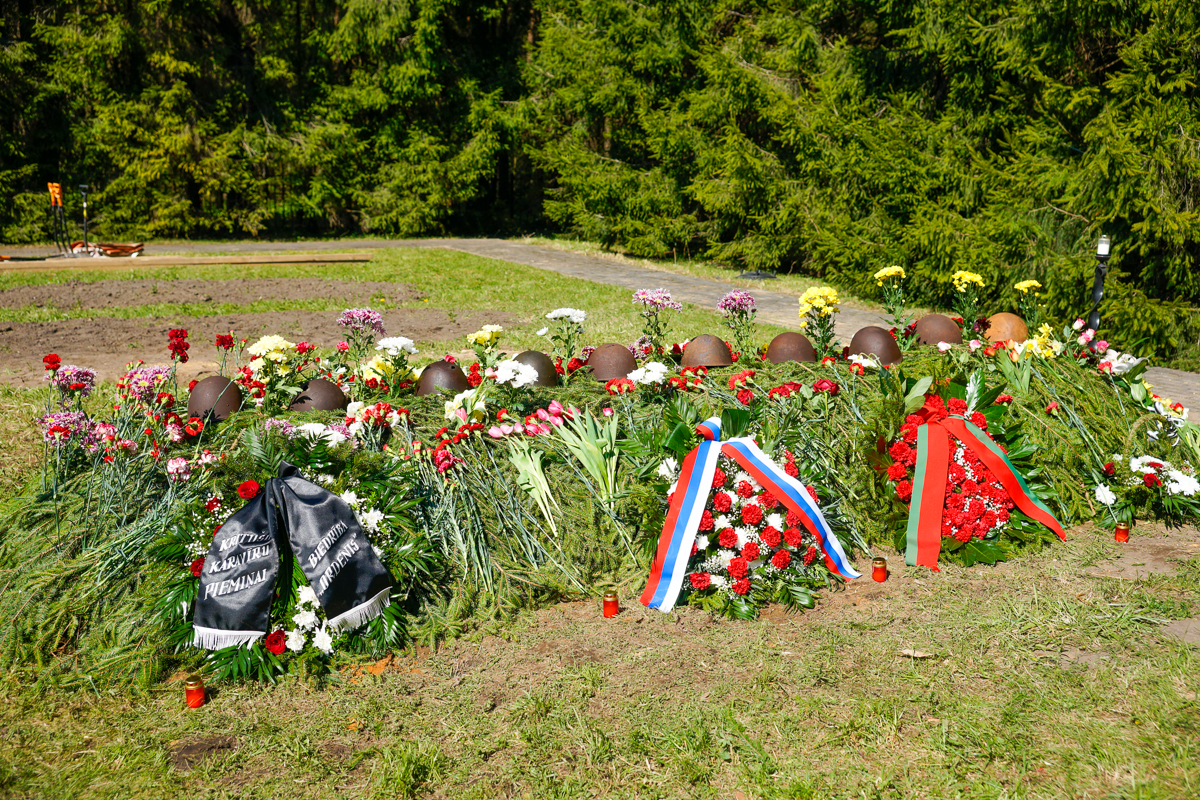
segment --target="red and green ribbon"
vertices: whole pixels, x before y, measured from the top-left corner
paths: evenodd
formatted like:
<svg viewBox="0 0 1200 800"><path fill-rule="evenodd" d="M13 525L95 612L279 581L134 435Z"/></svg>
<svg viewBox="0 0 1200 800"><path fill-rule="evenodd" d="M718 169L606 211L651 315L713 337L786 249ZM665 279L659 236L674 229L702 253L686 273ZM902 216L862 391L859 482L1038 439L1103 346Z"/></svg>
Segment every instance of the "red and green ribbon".
<svg viewBox="0 0 1200 800"><path fill-rule="evenodd" d="M941 547L945 491L952 449L950 437L955 437L974 453L981 463L997 477L1017 507L1029 517L1041 523L1065 540L1065 533L1060 523L1042 501L1036 497L1000 448L986 432L958 415L939 420L931 420L917 428L917 458L912 498L907 526L907 543L905 559L908 565L926 566L936 571Z"/></svg>

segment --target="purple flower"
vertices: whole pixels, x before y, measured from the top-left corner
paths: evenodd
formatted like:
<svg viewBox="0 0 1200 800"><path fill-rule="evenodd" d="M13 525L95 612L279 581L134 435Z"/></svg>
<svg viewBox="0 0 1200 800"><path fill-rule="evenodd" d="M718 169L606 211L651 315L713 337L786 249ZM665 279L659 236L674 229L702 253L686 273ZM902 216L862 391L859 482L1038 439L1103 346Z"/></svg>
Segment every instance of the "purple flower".
<svg viewBox="0 0 1200 800"><path fill-rule="evenodd" d="M153 402L161 388L169 379L171 367L164 365L136 368L126 373L118 383L118 387L142 402L148 404Z"/></svg>
<svg viewBox="0 0 1200 800"><path fill-rule="evenodd" d="M81 399L89 396L95 386L96 374L94 370L74 365L63 365L56 371L47 373L44 379L48 381L64 395L74 392L78 392Z"/></svg>
<svg viewBox="0 0 1200 800"><path fill-rule="evenodd" d="M286 420L271 418L264 421L264 431L268 432L275 430L287 438L293 437L296 425Z"/></svg>
<svg viewBox="0 0 1200 800"><path fill-rule="evenodd" d="M736 314L750 314L756 312L756 302L750 293L741 289L729 291L717 304L717 309L727 318Z"/></svg>
<svg viewBox="0 0 1200 800"><path fill-rule="evenodd" d="M39 418L38 422L44 441L59 447L77 439L86 445L92 437L92 427L85 412L79 411L62 411L49 413Z"/></svg>
<svg viewBox="0 0 1200 800"><path fill-rule="evenodd" d="M644 289L635 291L632 298L633 305L643 305L645 309L642 314L648 316L657 314L660 310L669 309L677 311L682 311L682 304L673 300L669 291L661 288L653 290Z"/></svg>
<svg viewBox="0 0 1200 800"><path fill-rule="evenodd" d="M377 312L368 308L356 308L354 309L347 309L342 312L337 321L339 325L349 328L356 332L362 332L369 331L380 336L386 334L381 315Z"/></svg>
<svg viewBox="0 0 1200 800"><path fill-rule="evenodd" d="M588 345L583 347L581 351L580 359L585 362L589 359L591 355L595 350L596 348L593 346Z"/></svg>
<svg viewBox="0 0 1200 800"><path fill-rule="evenodd" d="M653 351L653 343L648 336L643 335L627 348L634 357L638 360L643 360L649 357Z"/></svg>

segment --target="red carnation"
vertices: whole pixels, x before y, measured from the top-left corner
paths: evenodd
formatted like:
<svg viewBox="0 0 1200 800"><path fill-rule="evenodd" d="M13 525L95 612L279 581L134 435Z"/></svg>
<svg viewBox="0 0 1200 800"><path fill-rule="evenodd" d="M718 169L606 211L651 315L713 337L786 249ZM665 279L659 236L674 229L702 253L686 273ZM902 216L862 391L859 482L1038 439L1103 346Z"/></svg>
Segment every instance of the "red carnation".
<svg viewBox="0 0 1200 800"><path fill-rule="evenodd" d="M298 354L303 355L310 351L315 350L316 346L306 342L300 342L295 345L295 348Z"/></svg>
<svg viewBox="0 0 1200 800"><path fill-rule="evenodd" d="M976 411L971 414L970 421L977 427L983 430L987 430L987 418L980 412Z"/></svg>
<svg viewBox="0 0 1200 800"><path fill-rule="evenodd" d="M763 520L763 512L762 508L754 504L748 504L743 507L741 517L744 523L748 525L757 525Z"/></svg>
<svg viewBox="0 0 1200 800"><path fill-rule="evenodd" d="M200 577L202 572L205 561L205 558L201 557L192 561L189 568L191 573L194 577Z"/></svg>
<svg viewBox="0 0 1200 800"><path fill-rule="evenodd" d="M569 373L573 373L583 367L585 362L577 357L572 357L567 363L567 370Z"/></svg>
<svg viewBox="0 0 1200 800"><path fill-rule="evenodd" d="M1046 406L1045 411L1048 415L1057 415L1061 405L1057 402L1052 402Z"/></svg>
<svg viewBox="0 0 1200 800"><path fill-rule="evenodd" d="M785 569L791 564L791 556L789 551L780 549L772 556L771 561L772 565L781 570Z"/></svg>
<svg viewBox="0 0 1200 800"><path fill-rule="evenodd" d="M1103 467L1103 474L1107 477L1111 477L1115 475L1115 464L1112 462L1106 462Z"/></svg>
<svg viewBox="0 0 1200 800"><path fill-rule="evenodd" d="M753 391L747 388L745 388L738 391L736 396L737 401L743 405L749 405L754 399L754 395Z"/></svg>
<svg viewBox="0 0 1200 800"><path fill-rule="evenodd" d="M56 354L49 354L43 358L44 369L47 371L56 371L61 365L61 358Z"/></svg>
<svg viewBox="0 0 1200 800"><path fill-rule="evenodd" d="M815 503L820 504L820 498L818 493L815 487L811 485L806 485L806 489L809 494L812 498Z"/></svg>
<svg viewBox="0 0 1200 800"><path fill-rule="evenodd" d="M257 496L260 489L259 484L253 480L248 480L239 485L237 492L240 497L246 500L250 500Z"/></svg>
<svg viewBox="0 0 1200 800"><path fill-rule="evenodd" d="M215 511L221 507L221 501L219 497L214 496L205 503L205 509L210 513Z"/></svg>
<svg viewBox="0 0 1200 800"><path fill-rule="evenodd" d="M790 546L797 547L801 544L802 538L802 534L800 529L796 527L788 527L783 533L784 541Z"/></svg>
<svg viewBox="0 0 1200 800"><path fill-rule="evenodd" d="M704 509L699 525L699 531L710 531L714 529L714 520L711 512L706 509Z"/></svg>
<svg viewBox="0 0 1200 800"><path fill-rule="evenodd" d="M887 475L888 479L894 481L901 481L907 477L907 471L903 464L894 463L887 468Z"/></svg>
<svg viewBox="0 0 1200 800"><path fill-rule="evenodd" d="M796 527L802 524L802 518L798 514L791 510L787 510L786 523L788 527Z"/></svg>
<svg viewBox="0 0 1200 800"><path fill-rule="evenodd" d="M738 537L736 531L731 527L726 527L718 534L718 542L721 547L732 549L736 547L738 542Z"/></svg>
<svg viewBox="0 0 1200 800"><path fill-rule="evenodd" d="M1163 485L1161 480L1155 473L1148 473L1143 476L1143 483L1148 488L1155 488Z"/></svg>
<svg viewBox="0 0 1200 800"><path fill-rule="evenodd" d="M760 548L755 542L747 542L744 546L741 552L742 557L751 562L757 559L760 554Z"/></svg>
<svg viewBox="0 0 1200 800"><path fill-rule="evenodd" d="M747 575L749 567L749 562L744 558L739 556L731 559L727 569L731 577L738 579L743 578Z"/></svg>
<svg viewBox="0 0 1200 800"><path fill-rule="evenodd" d="M690 573L689 579L694 590L706 590L711 584L711 577L709 573L705 572Z"/></svg>
<svg viewBox="0 0 1200 800"><path fill-rule="evenodd" d="M907 480L903 480L897 484L896 489L898 495L902 501L907 502L911 499L913 488L911 482Z"/></svg>
<svg viewBox="0 0 1200 800"><path fill-rule="evenodd" d="M1013 396L1006 394L1001 394L994 401L996 405L1008 405L1014 400Z"/></svg>
<svg viewBox="0 0 1200 800"><path fill-rule="evenodd" d="M772 526L767 526L759 535L761 539L769 548L773 549L778 547L781 541L781 534L777 529Z"/></svg>
<svg viewBox="0 0 1200 800"><path fill-rule="evenodd" d="M736 593L743 596L749 593L750 587L750 580L743 578L734 583L731 588Z"/></svg>
<svg viewBox="0 0 1200 800"><path fill-rule="evenodd" d="M891 446L888 450L889 455L896 461L902 461L906 458L910 448L908 444L902 441L898 441Z"/></svg>
<svg viewBox="0 0 1200 800"><path fill-rule="evenodd" d="M810 545L805 553L803 557L803 561L806 566L811 565L816 558L817 558L818 552L815 546Z"/></svg>
<svg viewBox="0 0 1200 800"><path fill-rule="evenodd" d="M737 488L737 495L744 499L748 499L754 495L754 489L751 483L748 481L743 480L738 483Z"/></svg>
<svg viewBox="0 0 1200 800"><path fill-rule="evenodd" d="M960 415L965 415L967 408L967 404L965 400L957 398L953 398L949 400L948 407L949 414Z"/></svg>
<svg viewBox="0 0 1200 800"><path fill-rule="evenodd" d="M222 335L218 334L215 338L215 346L220 349L227 350L231 350L234 346L234 337L231 335Z"/></svg>
<svg viewBox="0 0 1200 800"><path fill-rule="evenodd" d="M778 501L773 494L764 491L758 498L758 505L765 509L771 509L775 507Z"/></svg>
<svg viewBox="0 0 1200 800"><path fill-rule="evenodd" d="M265 648L274 655L279 655L283 653L286 647L286 635L282 629L277 629L266 637L264 643Z"/></svg>
<svg viewBox="0 0 1200 800"><path fill-rule="evenodd" d="M796 479L799 475L799 471L794 461L790 461L785 464L784 468L787 475Z"/></svg>
<svg viewBox="0 0 1200 800"><path fill-rule="evenodd" d="M723 488L727 480L727 475L723 470L718 468L714 471L712 483L711 485L713 489Z"/></svg>
<svg viewBox="0 0 1200 800"><path fill-rule="evenodd" d="M719 492L714 496L713 503L714 509L719 513L725 513L729 511L732 506L732 501L728 493L723 492Z"/></svg>

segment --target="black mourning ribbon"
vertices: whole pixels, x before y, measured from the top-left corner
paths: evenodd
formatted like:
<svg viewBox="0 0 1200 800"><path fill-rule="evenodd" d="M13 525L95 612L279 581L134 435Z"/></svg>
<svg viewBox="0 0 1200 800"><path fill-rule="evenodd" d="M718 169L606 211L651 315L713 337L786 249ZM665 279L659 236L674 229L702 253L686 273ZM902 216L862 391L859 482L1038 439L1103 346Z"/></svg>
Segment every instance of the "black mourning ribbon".
<svg viewBox="0 0 1200 800"><path fill-rule="evenodd" d="M270 478L256 497L228 518L214 537L201 574L194 616L194 646L212 650L235 645L248 645L269 632L271 606L281 569L281 553L294 554L327 616L326 627L331 633L356 628L378 616L390 602L391 577L376 555L352 509L340 497L303 478L296 466L283 462L277 478Z"/></svg>

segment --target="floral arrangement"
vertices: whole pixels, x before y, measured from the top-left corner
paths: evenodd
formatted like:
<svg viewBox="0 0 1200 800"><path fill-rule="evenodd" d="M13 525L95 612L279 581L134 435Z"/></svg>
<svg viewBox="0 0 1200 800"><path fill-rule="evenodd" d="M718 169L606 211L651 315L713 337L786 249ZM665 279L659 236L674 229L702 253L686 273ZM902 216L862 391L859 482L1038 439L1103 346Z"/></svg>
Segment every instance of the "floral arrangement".
<svg viewBox="0 0 1200 800"><path fill-rule="evenodd" d="M537 332L540 337L550 333L550 339L553 343L553 355L559 360L570 360L575 358L579 351L579 341L584 332L584 326L587 316L585 311L566 307L553 310L545 315L546 319L551 321L551 327L542 328Z"/></svg>
<svg viewBox="0 0 1200 800"><path fill-rule="evenodd" d="M985 285L983 278L979 274L962 270L958 270L950 277L955 293L955 309L958 316L963 320L963 324L973 329L979 317L979 292Z"/></svg>
<svg viewBox="0 0 1200 800"><path fill-rule="evenodd" d="M1036 301L1041 295L1035 291L1043 288L1039 281L1029 279L1014 284L1013 288L1018 294L1018 306L1020 316L1030 329L1035 329L1041 325L1041 305Z"/></svg>
<svg viewBox="0 0 1200 800"><path fill-rule="evenodd" d="M732 290L718 301L717 309L726 321L725 325L731 329L735 343L734 352L735 359L755 353L754 338L755 325L754 320L757 312L756 301L749 292L742 290Z"/></svg>
<svg viewBox="0 0 1200 800"><path fill-rule="evenodd" d="M652 353L662 353L666 341L669 320L668 311L682 311L682 304L674 300L668 290L660 288L655 290L643 289L633 292L632 303L636 306L641 306L641 313L643 320L644 341L636 347L635 354L641 353L643 357Z"/></svg>
<svg viewBox="0 0 1200 800"><path fill-rule="evenodd" d="M833 356L836 337L834 330L834 316L839 310L840 301L836 290L830 287L812 287L804 292L799 301L800 328L810 334L818 359Z"/></svg>

